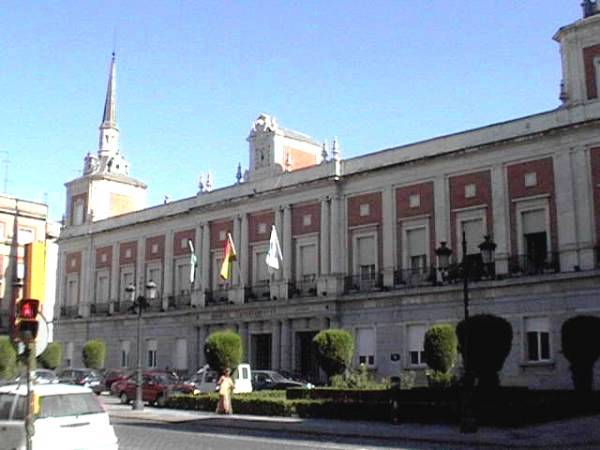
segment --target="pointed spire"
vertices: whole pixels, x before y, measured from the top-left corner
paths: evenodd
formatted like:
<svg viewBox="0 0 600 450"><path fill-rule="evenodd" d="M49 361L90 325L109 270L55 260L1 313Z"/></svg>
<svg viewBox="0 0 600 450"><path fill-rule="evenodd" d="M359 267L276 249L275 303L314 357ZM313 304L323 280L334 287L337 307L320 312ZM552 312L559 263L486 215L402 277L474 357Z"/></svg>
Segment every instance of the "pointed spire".
<svg viewBox="0 0 600 450"><path fill-rule="evenodd" d="M241 163L238 163L236 175L236 179L238 184L240 184L242 179L242 172Z"/></svg>
<svg viewBox="0 0 600 450"><path fill-rule="evenodd" d="M322 162L326 162L328 157L327 141L323 141L322 146L322 153L321 151Z"/></svg>
<svg viewBox="0 0 600 450"><path fill-rule="evenodd" d="M337 138L338 137L334 137L332 145L332 156L334 161L338 161L341 159L340 148Z"/></svg>
<svg viewBox="0 0 600 450"><path fill-rule="evenodd" d="M102 121L100 126L99 155L108 154L113 154L118 151L119 142L118 144L119 131L116 122L116 66L115 53L113 52L110 66L108 82Z"/></svg>

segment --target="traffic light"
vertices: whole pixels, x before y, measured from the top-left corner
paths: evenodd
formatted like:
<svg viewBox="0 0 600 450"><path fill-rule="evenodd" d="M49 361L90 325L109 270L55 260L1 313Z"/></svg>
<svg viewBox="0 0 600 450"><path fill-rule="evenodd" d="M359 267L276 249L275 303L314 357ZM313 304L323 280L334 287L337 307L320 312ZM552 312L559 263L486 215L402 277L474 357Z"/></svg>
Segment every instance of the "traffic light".
<svg viewBox="0 0 600 450"><path fill-rule="evenodd" d="M37 336L39 325L37 317L39 309L39 300L27 298L19 301L17 305L16 334L17 339L25 343L29 343L34 342Z"/></svg>

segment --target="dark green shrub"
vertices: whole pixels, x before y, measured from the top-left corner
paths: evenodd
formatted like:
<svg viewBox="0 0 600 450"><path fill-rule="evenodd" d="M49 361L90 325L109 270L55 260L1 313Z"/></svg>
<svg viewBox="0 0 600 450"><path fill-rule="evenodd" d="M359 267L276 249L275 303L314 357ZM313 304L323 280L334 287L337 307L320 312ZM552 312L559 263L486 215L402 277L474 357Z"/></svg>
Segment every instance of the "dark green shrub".
<svg viewBox="0 0 600 450"><path fill-rule="evenodd" d="M431 370L428 374L428 382L431 388L449 388L453 383L454 377L451 371L455 364L457 356L457 337L453 326L448 324L435 325L426 332L424 340L424 360Z"/></svg>
<svg viewBox="0 0 600 450"><path fill-rule="evenodd" d="M582 315L573 317L564 322L561 329L561 334L562 350L565 357L570 363L571 372L575 390L581 392L592 392L593 368L594 364L600 355L600 317Z"/></svg>
<svg viewBox="0 0 600 450"><path fill-rule="evenodd" d="M14 347L10 339L6 336L0 336L0 379L9 379L15 376L17 368L16 356L16 352Z"/></svg>
<svg viewBox="0 0 600 450"><path fill-rule="evenodd" d="M243 351L240 336L231 330L224 330L211 333L206 340L204 348L205 357L208 365L214 370L220 373L226 368L235 369L241 363Z"/></svg>
<svg viewBox="0 0 600 450"><path fill-rule="evenodd" d="M485 390L497 388L499 384L498 372L502 369L503 364L511 349L513 333L510 323L501 317L487 314L482 314L469 317L468 321L463 320L458 325L456 331L458 339L460 352L470 369L472 376L477 379L478 387ZM465 380L468 384L471 380Z"/></svg>
<svg viewBox="0 0 600 450"><path fill-rule="evenodd" d="M379 382L375 379L372 373L368 370L364 364L361 364L358 369L352 370L350 369L344 372L344 374L332 376L329 381L332 388L341 389L388 389L390 386L389 380L385 379Z"/></svg>
<svg viewBox="0 0 600 450"><path fill-rule="evenodd" d="M352 336L348 331L341 329L329 329L319 332L313 339L313 344L316 348L320 366L329 378L330 377L344 373L350 364L354 353L354 340Z"/></svg>
<svg viewBox="0 0 600 450"><path fill-rule="evenodd" d="M106 344L101 340L97 339L88 341L84 346L82 351L83 361L85 367L93 369L99 369L104 367L105 358L106 354Z"/></svg>
<svg viewBox="0 0 600 450"><path fill-rule="evenodd" d="M52 342L47 345L45 350L37 357L38 363L44 368L52 370L56 369L60 365L62 358L62 347L60 343L56 342Z"/></svg>

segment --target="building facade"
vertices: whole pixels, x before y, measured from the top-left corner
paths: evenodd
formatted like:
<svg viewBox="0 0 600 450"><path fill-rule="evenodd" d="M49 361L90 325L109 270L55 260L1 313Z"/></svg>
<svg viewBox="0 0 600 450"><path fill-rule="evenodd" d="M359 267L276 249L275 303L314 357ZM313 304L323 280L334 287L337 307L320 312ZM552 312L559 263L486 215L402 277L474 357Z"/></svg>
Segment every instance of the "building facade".
<svg viewBox="0 0 600 450"><path fill-rule="evenodd" d="M203 342L210 332L227 328L240 333L248 360L254 368L284 369L313 379L320 376L310 341L318 331L339 326L352 332L356 340L356 364L363 363L381 377L397 376L408 369L424 376L423 337L428 328L435 323L456 323L463 318L463 288L455 266L462 261L461 244L465 236L471 314L490 313L505 317L513 327L513 347L500 375L504 384L554 388L571 386L568 363L561 354L560 327L567 318L580 314L600 314L600 269L598 247L600 240L600 104L597 87L600 80L600 15L586 2L585 17L559 30L553 38L560 44L564 79L558 108L530 116L344 160L336 142L330 151L304 134L282 128L273 117L263 114L253 123L249 136L249 168L236 184L216 190L201 188L196 196L149 208L143 208L144 184L129 177L129 165L119 151L115 114L113 58L97 156L86 156L83 176L67 183L67 212L60 240L56 309L57 339L65 344L65 365L81 365L81 348L88 339L99 338L108 343L107 366L134 367L136 342L136 316L129 311L125 288L132 283L140 294L150 279L157 284L158 296L143 315L143 351L145 367L170 367L182 372L193 371L204 363ZM270 274L265 263L272 225L278 232L283 254L281 269ZM231 279L224 281L219 276L227 234L231 234L238 256ZM494 262L483 263L479 246L488 235L496 245ZM450 269L439 270L438 249L452 248ZM190 239L198 259L193 283L191 277Z"/></svg>

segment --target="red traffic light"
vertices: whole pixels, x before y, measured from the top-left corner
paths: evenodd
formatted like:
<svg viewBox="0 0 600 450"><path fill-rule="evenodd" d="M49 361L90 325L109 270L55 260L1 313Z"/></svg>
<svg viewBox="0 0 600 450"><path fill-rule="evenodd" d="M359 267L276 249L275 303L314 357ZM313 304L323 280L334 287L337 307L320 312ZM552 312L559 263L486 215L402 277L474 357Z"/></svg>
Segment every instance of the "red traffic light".
<svg viewBox="0 0 600 450"><path fill-rule="evenodd" d="M22 299L18 305L18 310L17 315L18 319L32 320L36 320L38 314L39 308L39 300L33 299Z"/></svg>

